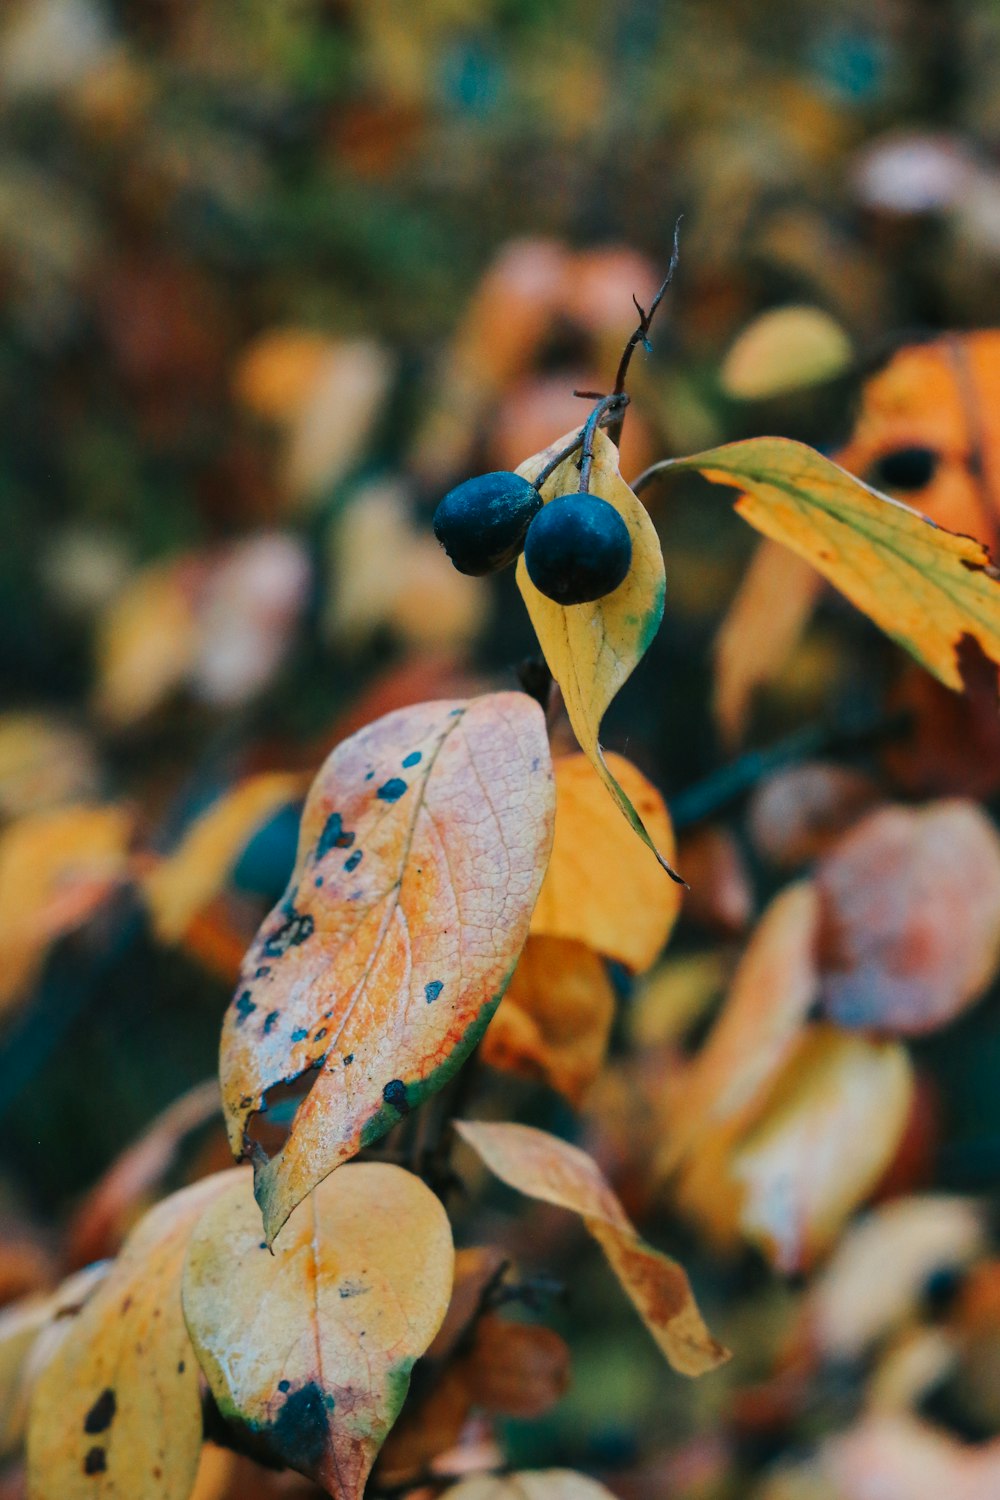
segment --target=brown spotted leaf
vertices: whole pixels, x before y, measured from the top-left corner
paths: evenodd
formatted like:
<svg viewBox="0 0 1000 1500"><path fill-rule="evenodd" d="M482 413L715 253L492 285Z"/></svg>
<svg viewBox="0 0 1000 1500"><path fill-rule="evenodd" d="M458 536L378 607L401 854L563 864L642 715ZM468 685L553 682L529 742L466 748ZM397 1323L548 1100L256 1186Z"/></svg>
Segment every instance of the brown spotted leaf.
<svg viewBox="0 0 1000 1500"><path fill-rule="evenodd" d="M140 1222L105 1281L87 1304L40 1375L32 1395L28 1434L29 1497L39 1500L187 1500L196 1475L203 1436L198 1370L183 1316L180 1283L184 1256L192 1229L206 1206L235 1181L246 1181L249 1174L237 1169L202 1181L163 1201Z"/></svg>
<svg viewBox="0 0 1000 1500"><path fill-rule="evenodd" d="M643 1242L595 1163L585 1152L541 1130L518 1124L459 1121L455 1128L495 1175L519 1192L577 1213L602 1248L622 1286L671 1365L681 1373L694 1376L709 1371L729 1358L728 1352L711 1336L699 1313L687 1277L680 1264Z"/></svg>
<svg viewBox="0 0 1000 1500"><path fill-rule="evenodd" d="M256 1191L270 1242L295 1206L332 1170L378 1137L455 1073L484 1030L503 993L523 945L551 846L554 794L544 719L538 704L522 693L501 693L467 701L422 704L388 715L334 749L312 786L303 815L296 865L284 899L265 921L248 953L224 1026L219 1070L232 1149L255 1154ZM311 1085L296 1114L287 1142L269 1160L252 1139L253 1116L267 1108L269 1089L298 1081Z"/></svg>
<svg viewBox="0 0 1000 1500"><path fill-rule="evenodd" d="M455 1260L449 1223L438 1198L416 1177L388 1163L354 1163L326 1179L297 1209L272 1254L261 1239L260 1216L247 1183L239 1183L209 1207L191 1239L183 1283L184 1312L204 1371L223 1416L249 1427L277 1459L316 1479L340 1500L360 1500L372 1463L405 1398L412 1364L429 1346L448 1308Z"/></svg>

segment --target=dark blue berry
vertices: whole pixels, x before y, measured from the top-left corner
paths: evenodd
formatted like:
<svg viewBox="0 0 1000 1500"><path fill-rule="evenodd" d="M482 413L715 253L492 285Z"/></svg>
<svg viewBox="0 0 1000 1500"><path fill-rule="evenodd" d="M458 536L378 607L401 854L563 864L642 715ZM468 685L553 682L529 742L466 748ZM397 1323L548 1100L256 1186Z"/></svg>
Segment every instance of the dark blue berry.
<svg viewBox="0 0 1000 1500"><path fill-rule="evenodd" d="M530 482L512 472L493 472L465 481L446 494L437 507L433 521L434 533L459 571L472 576L481 576L498 570L513 562L521 551L528 526L541 507L540 495Z"/></svg>
<svg viewBox="0 0 1000 1500"><path fill-rule="evenodd" d="M605 500L584 493L554 499L543 508L531 523L525 543L525 561L529 577L539 591L557 603L568 605L594 601L613 591L623 582L631 566L632 544L627 527L619 512Z"/></svg>

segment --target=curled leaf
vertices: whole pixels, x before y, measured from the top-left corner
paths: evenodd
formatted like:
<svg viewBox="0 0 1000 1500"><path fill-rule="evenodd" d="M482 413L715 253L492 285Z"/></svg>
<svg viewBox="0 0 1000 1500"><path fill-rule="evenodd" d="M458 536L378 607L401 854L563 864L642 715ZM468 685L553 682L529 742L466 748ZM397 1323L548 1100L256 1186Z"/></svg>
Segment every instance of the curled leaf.
<svg viewBox="0 0 1000 1500"><path fill-rule="evenodd" d="M504 991L522 947L549 853L554 802L550 759L541 709L523 693L500 693L469 701L422 704L390 714L337 747L316 778L304 809L296 864L286 896L265 921L246 958L236 994L224 1021L220 1072L232 1149L255 1156L256 1189L270 1243L292 1210L330 1171L380 1135L452 1075L481 1036ZM308 1087L286 1141L269 1160L253 1135L253 1117L269 1108L268 1091L298 1081Z"/></svg>
<svg viewBox="0 0 1000 1500"><path fill-rule="evenodd" d="M658 850L639 813L605 760L598 738L603 714L645 653L661 622L664 604L664 567L658 536L645 509L619 475L617 450L602 431L596 432L590 492L614 505L626 522L632 541L632 567L625 581L610 594L593 603L563 607L540 593L531 582L522 555L517 564L517 581L550 670L560 687L575 736L620 810L668 871L667 856ZM579 473L575 454L561 464L541 487L544 502L579 490ZM569 440L565 438L520 466L518 472L532 481L553 454Z"/></svg>
<svg viewBox="0 0 1000 1500"><path fill-rule="evenodd" d="M85 1306L38 1379L32 1396L28 1434L29 1496L34 1500L175 1500L187 1500L197 1471L202 1435L198 1369L183 1318L180 1289L183 1261L190 1233L207 1204L245 1174L236 1169L202 1181L163 1201L140 1222L103 1284Z"/></svg>
<svg viewBox="0 0 1000 1500"><path fill-rule="evenodd" d="M360 1500L372 1463L405 1398L413 1362L428 1347L446 1312L451 1291L454 1261L450 1227L440 1202L417 1177L387 1163L352 1164L324 1181L296 1211L273 1254L261 1239L259 1214L247 1182L237 1183L206 1210L191 1239L183 1281L184 1314L207 1380L223 1415L248 1427L277 1459L314 1478L340 1500Z"/></svg>
<svg viewBox="0 0 1000 1500"><path fill-rule="evenodd" d="M495 1175L517 1191L579 1214L603 1250L621 1284L666 1358L678 1372L692 1376L707 1372L728 1360L728 1352L711 1336L697 1308L687 1277L680 1264L643 1242L594 1161L580 1149L530 1126L459 1121L455 1128Z"/></svg>
<svg viewBox="0 0 1000 1500"><path fill-rule="evenodd" d="M681 906L681 892L665 880L646 850L637 845L607 799L600 776L585 755L569 755L555 760L556 816L552 853L531 921L531 933L585 943L590 949L640 972L650 967L665 945ZM658 848L674 857L674 837L669 815L660 792L624 757L611 753L606 758L608 767L638 813Z"/></svg>

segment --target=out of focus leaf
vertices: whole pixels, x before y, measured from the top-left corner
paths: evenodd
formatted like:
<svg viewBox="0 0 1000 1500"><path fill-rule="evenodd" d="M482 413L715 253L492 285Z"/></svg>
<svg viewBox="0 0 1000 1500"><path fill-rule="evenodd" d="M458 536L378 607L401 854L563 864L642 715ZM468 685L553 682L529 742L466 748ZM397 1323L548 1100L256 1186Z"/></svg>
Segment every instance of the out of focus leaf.
<svg viewBox="0 0 1000 1500"><path fill-rule="evenodd" d="M776 542L766 540L757 547L715 641L713 707L721 732L730 747L741 741L755 692L778 676L800 638L823 584L814 568Z"/></svg>
<svg viewBox="0 0 1000 1500"><path fill-rule="evenodd" d="M395 372L395 360L386 349L372 341L359 340L333 344L319 365L290 431L285 480L291 496L300 503L308 503L323 497L360 457L375 425Z"/></svg>
<svg viewBox="0 0 1000 1500"><path fill-rule="evenodd" d="M982 994L1000 964L1000 839L992 822L973 802L955 800L930 804L920 809L893 807L870 814L827 857L816 876L821 908L820 960L823 1003L830 1017L842 1025L913 1034L935 1029L954 1018Z"/></svg>
<svg viewBox="0 0 1000 1500"><path fill-rule="evenodd" d="M974 1202L955 1196L931 1194L895 1199L870 1211L849 1228L811 1285L802 1314L807 1333L825 1360L852 1360L864 1356L876 1342L915 1313L930 1277L938 1271L961 1271L986 1250L986 1236L982 1210Z"/></svg>
<svg viewBox="0 0 1000 1500"><path fill-rule="evenodd" d="M465 1479L449 1492L455 1500L613 1500L611 1493L604 1486L585 1476L568 1470L523 1471L500 1476L486 1475Z"/></svg>
<svg viewBox="0 0 1000 1500"><path fill-rule="evenodd" d="M787 305L762 313L742 331L727 353L720 372L721 384L726 393L738 399L753 400L768 398L822 382L842 373L849 367L853 357L850 339L837 321L821 309L805 305Z"/></svg>
<svg viewBox="0 0 1000 1500"><path fill-rule="evenodd" d="M601 958L583 943L556 937L530 935L504 997L484 1037L480 1055L488 1065L543 1080L578 1105L603 1065L614 1016L615 995Z"/></svg>
<svg viewBox="0 0 1000 1500"><path fill-rule="evenodd" d="M32 1396L28 1435L29 1495L35 1500L51 1497L124 1497L145 1500L187 1500L195 1478L201 1446L201 1410L198 1367L184 1321L181 1302L181 1273L188 1240L196 1221L213 1199L247 1174L238 1169L202 1181L165 1200L147 1215L130 1237L104 1283L87 1303L38 1379Z"/></svg>
<svg viewBox="0 0 1000 1500"><path fill-rule="evenodd" d="M67 1253L71 1263L82 1264L115 1254L135 1222L163 1192L165 1178L174 1165L183 1142L217 1117L221 1131L221 1106L217 1081L212 1079L186 1092L168 1108L118 1157L80 1204L69 1227Z"/></svg>
<svg viewBox="0 0 1000 1500"><path fill-rule="evenodd" d="M727 964L724 954L715 950L677 958L669 958L650 973L637 987L628 1009L629 1033L635 1045L642 1050L678 1041L686 1030L699 1019L724 987L727 974Z"/></svg>
<svg viewBox="0 0 1000 1500"><path fill-rule="evenodd" d="M275 1458L311 1476L343 1500L360 1500L372 1463L405 1398L412 1365L430 1343L446 1311L451 1290L454 1258L449 1222L440 1202L418 1178L386 1162L349 1165L324 1181L296 1211L273 1254L261 1241L259 1212L246 1182L239 1182L207 1209L192 1236L184 1273L184 1313L208 1382L223 1414L259 1435Z"/></svg>
<svg viewBox="0 0 1000 1500"><path fill-rule="evenodd" d="M686 922L728 935L742 934L753 916L754 896L746 863L738 842L731 830L720 823L698 827L682 836L678 860L689 886L684 908Z"/></svg>
<svg viewBox="0 0 1000 1500"><path fill-rule="evenodd" d="M579 1214L604 1252L614 1272L668 1361L681 1373L692 1376L714 1369L730 1355L709 1333L696 1306L687 1276L679 1264L642 1241L594 1161L580 1149L530 1126L459 1121L455 1128L495 1175L517 1191Z"/></svg>
<svg viewBox="0 0 1000 1500"><path fill-rule="evenodd" d="M781 438L761 438L727 445L689 458L670 461L670 468L697 469L712 481L743 490L735 508L752 526L801 555L949 688L962 689L956 651L963 636L973 636L992 660L1000 662L1000 585L985 547L969 538L944 531L907 506L875 492L830 461L803 445Z"/></svg>
<svg viewBox="0 0 1000 1500"><path fill-rule="evenodd" d="M737 1127L748 1119L795 1050L804 1023L819 990L815 954L818 914L816 890L807 882L787 887L776 897L762 917L736 971L721 1012L709 1036L688 1070L674 1103L675 1124L665 1144L665 1161L677 1162L690 1150L702 1133L720 1126Z"/></svg>
<svg viewBox="0 0 1000 1500"><path fill-rule="evenodd" d="M659 540L646 511L619 475L617 449L600 430L595 437L591 492L614 506L624 518L633 541L631 573L618 588L595 603L564 607L543 596L530 581L522 555L517 564L517 581L550 670L561 689L575 735L610 794L636 832L668 870L667 858L657 847L634 806L606 763L598 738L604 713L647 649L661 622L664 604L664 572ZM573 455L555 470L541 489L544 502L579 490L579 475ZM572 433L519 467L519 472L531 481L551 457L570 440Z"/></svg>
<svg viewBox="0 0 1000 1500"><path fill-rule="evenodd" d="M311 1086L284 1145L269 1161L255 1151L256 1188L270 1243L296 1204L335 1167L374 1140L451 1076L478 1040L501 998L524 942L550 850L554 792L542 711L526 694L502 693L467 701L423 704L388 715L337 747L317 776L303 812L297 863L287 892L252 944L224 1024L220 1069L228 1129L234 1152L253 1151L253 1115L266 1110L269 1089L304 1077Z"/></svg>
<svg viewBox="0 0 1000 1500"><path fill-rule="evenodd" d="M134 576L102 613L97 628L95 709L113 728L126 728L156 709L186 678L195 659L199 643L197 605L207 574L205 561L191 557L153 565Z"/></svg>
<svg viewBox="0 0 1000 1500"><path fill-rule="evenodd" d="M21 818L0 834L0 907L6 935L4 962L0 974L0 1015L18 1001L33 982L50 943L83 922L128 875L128 844L134 822L130 811L116 806L71 805Z"/></svg>
<svg viewBox="0 0 1000 1500"><path fill-rule="evenodd" d="M762 783L752 797L749 812L750 831L756 848L768 861L782 869L811 862L827 852L832 844L879 801L879 790L871 777L859 770L837 764L814 761L781 769Z"/></svg>
<svg viewBox="0 0 1000 1500"><path fill-rule="evenodd" d="M233 388L237 399L258 417L282 424L293 422L305 405L320 379L324 362L331 351L331 340L319 331L296 327L280 327L266 330L243 349L233 373Z"/></svg>
<svg viewBox="0 0 1000 1500"><path fill-rule="evenodd" d="M531 934L577 941L639 973L649 967L663 949L680 908L681 891L664 879L658 865L634 839L608 800L600 775L585 755L572 755L555 759L556 817L552 855L531 921ZM624 757L609 752L606 765L642 821L657 848L673 859L674 839L668 812L659 791Z"/></svg>
<svg viewBox="0 0 1000 1500"><path fill-rule="evenodd" d="M245 779L215 802L195 820L176 849L153 865L141 882L157 934L163 942L178 942L199 911L217 894L255 832L281 808L297 801L305 794L305 779L297 774L267 773Z"/></svg>
<svg viewBox="0 0 1000 1500"><path fill-rule="evenodd" d="M84 737L69 727L40 713L12 712L0 715L0 818L15 818L41 811L63 802L80 800L93 796L98 787L99 775L93 752Z"/></svg>
<svg viewBox="0 0 1000 1500"><path fill-rule="evenodd" d="M905 1126L913 1087L912 1070L906 1053L899 1044L843 1035L830 1028L813 1028L778 1081L763 1114L734 1149L728 1170L743 1192L739 1219L744 1233L762 1246L779 1269L788 1272L807 1267L835 1238L847 1217L872 1189L892 1157Z"/></svg>
<svg viewBox="0 0 1000 1500"><path fill-rule="evenodd" d="M992 1500L1000 1485L1000 1439L977 1445L966 1445L923 1422L908 1416L871 1416L829 1440L821 1448L822 1471L832 1485L836 1500L941 1500L945 1495L960 1500Z"/></svg>

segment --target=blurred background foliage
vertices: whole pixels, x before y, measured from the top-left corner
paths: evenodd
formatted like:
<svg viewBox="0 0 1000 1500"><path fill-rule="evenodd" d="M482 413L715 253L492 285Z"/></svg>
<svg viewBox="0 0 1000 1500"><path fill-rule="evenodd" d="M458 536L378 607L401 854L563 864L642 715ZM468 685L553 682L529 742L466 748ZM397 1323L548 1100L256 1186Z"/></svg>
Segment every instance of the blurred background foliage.
<svg viewBox="0 0 1000 1500"><path fill-rule="evenodd" d="M573 386L606 388L639 301L651 296L682 214L681 267L647 355L637 359L622 468L772 430L834 452L849 437L869 374L914 338L1000 325L1000 4L989 0L426 0L5 0L0 26L0 808L5 837L26 819L97 802L123 820L97 834L72 822L0 855L0 928L10 949L0 995L0 1187L5 1206L51 1248L83 1193L156 1113L211 1072L234 963L289 869L304 781L336 739L389 707L515 680L535 644L510 575L472 584L451 572L428 532L431 509L446 488L477 469L512 466L583 419ZM671 952L726 967L789 867L779 847L787 813L761 802L769 774L818 758L850 773L816 814L836 834L881 800L970 793L991 805L1000 785L987 709L959 711L842 602L825 596L791 663L753 706L743 748L726 742L712 718L712 642L754 546L720 493L691 478L649 495L667 563L667 617L660 637L608 718L604 737L643 768L674 807L693 891ZM562 1319L577 1358L574 1390L551 1415L507 1434L518 1462L571 1462L620 1472L623 1496L739 1494L857 1409L865 1372L832 1362L808 1412L771 1424L726 1403L737 1383L766 1374L798 1290L752 1249L720 1256L662 1201L651 1211L740 1355L733 1380L678 1389L588 1253ZM989 1194L998 1184L1000 1009L993 993L954 1025L914 1044L923 1104L907 1187ZM181 847L195 817L246 777L286 777L235 817L202 899L172 913L148 897L150 873ZM939 1400L935 1418L966 1436L993 1432L996 1368ZM490 1083L511 1110L572 1133L569 1108L519 1082ZM691 1012L684 1048L700 1040L724 983L717 970L668 1003ZM78 836L85 855L65 898L60 861ZM595 1136L624 1158L611 1101ZM1000 395L1000 354L980 393L988 416ZM756 320L777 308L799 309L774 331ZM987 419L983 437L990 472L1000 447Z"/></svg>

